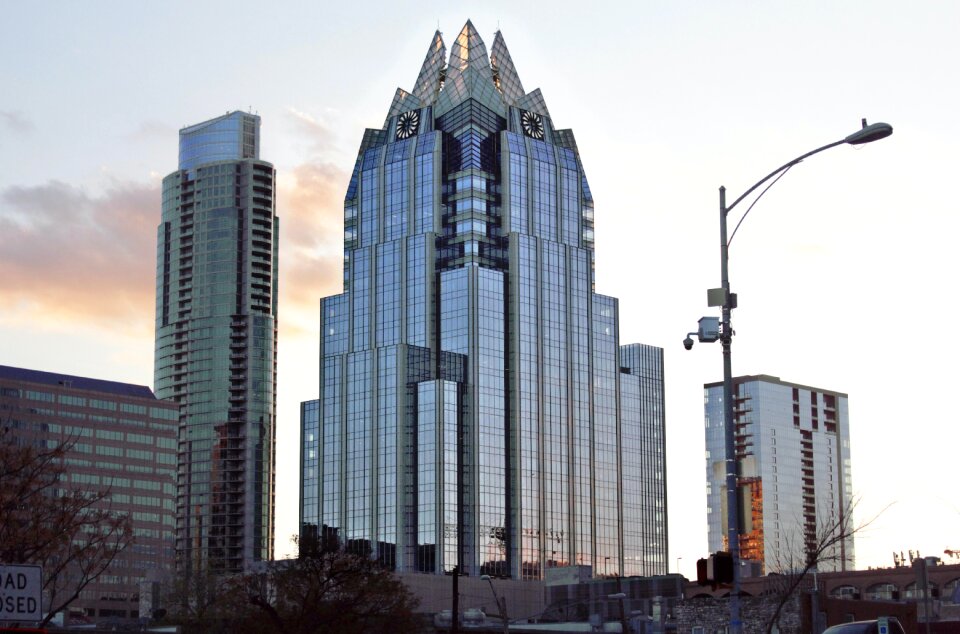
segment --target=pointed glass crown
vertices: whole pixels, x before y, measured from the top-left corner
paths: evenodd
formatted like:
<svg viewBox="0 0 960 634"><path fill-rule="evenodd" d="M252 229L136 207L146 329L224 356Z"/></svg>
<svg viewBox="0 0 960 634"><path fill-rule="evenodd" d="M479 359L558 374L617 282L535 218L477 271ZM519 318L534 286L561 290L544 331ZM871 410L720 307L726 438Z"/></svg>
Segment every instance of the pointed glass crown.
<svg viewBox="0 0 960 634"><path fill-rule="evenodd" d="M550 116L539 88L528 94L524 89L501 32L496 32L490 55L471 21L467 20L450 49L449 61L445 62L446 48L440 31L435 31L412 92L398 88L388 113L387 119L406 111L430 105L434 106L434 116L439 116L466 100L472 98L506 117L510 105Z"/></svg>
<svg viewBox="0 0 960 634"><path fill-rule="evenodd" d="M443 71L446 52L446 48L439 30L437 30L430 45L414 87L413 95L424 104L429 104L435 101L443 81Z"/></svg>
<svg viewBox="0 0 960 634"><path fill-rule="evenodd" d="M491 53L491 66L493 70L495 83L508 103L514 103L523 97L525 93L501 32L496 31Z"/></svg>

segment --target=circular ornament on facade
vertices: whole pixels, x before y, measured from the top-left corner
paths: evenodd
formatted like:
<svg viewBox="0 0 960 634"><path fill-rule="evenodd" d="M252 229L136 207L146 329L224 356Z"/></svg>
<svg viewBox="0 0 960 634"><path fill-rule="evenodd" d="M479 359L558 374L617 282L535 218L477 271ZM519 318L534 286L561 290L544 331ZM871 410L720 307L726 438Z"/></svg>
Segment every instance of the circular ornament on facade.
<svg viewBox="0 0 960 634"><path fill-rule="evenodd" d="M419 111L415 110L411 110L400 114L397 120L396 133L396 139L401 140L409 138L417 134L420 121Z"/></svg>
<svg viewBox="0 0 960 634"><path fill-rule="evenodd" d="M541 140L544 139L544 126L542 118L539 114L529 111L521 110L521 124L526 135L532 138Z"/></svg>

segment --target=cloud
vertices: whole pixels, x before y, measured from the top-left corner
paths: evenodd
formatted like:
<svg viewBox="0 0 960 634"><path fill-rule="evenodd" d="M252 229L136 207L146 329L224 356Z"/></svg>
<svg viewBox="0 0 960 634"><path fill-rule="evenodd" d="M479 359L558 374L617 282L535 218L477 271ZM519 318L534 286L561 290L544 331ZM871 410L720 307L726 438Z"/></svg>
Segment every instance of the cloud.
<svg viewBox="0 0 960 634"><path fill-rule="evenodd" d="M349 175L337 166L327 163L304 163L285 174L279 174L277 212L280 219L280 320L284 335L317 333L319 298L342 292L342 242L343 238L342 203Z"/></svg>
<svg viewBox="0 0 960 634"><path fill-rule="evenodd" d="M342 291L343 237L343 201L350 174L333 162L338 155L335 134L322 118L288 106L286 121L291 128L307 160L290 170L278 172L277 212L280 219L280 298L279 317L282 336L318 336L319 299Z"/></svg>
<svg viewBox="0 0 960 634"><path fill-rule="evenodd" d="M51 181L43 185L28 187L13 186L0 190L0 299L5 307L5 321L18 320L62 326L82 321L131 332L150 331L153 323L156 226L160 215L160 185L116 181L101 195L91 196L82 189L59 181Z"/></svg>
<svg viewBox="0 0 960 634"><path fill-rule="evenodd" d="M303 142L307 152L313 158L312 163L317 165L325 157L330 156L332 148L336 146L336 140L332 131L325 123L312 115L289 106L287 112L289 121L298 137L299 141Z"/></svg>
<svg viewBox="0 0 960 634"><path fill-rule="evenodd" d="M159 139L168 140L172 138L177 138L177 129L166 123L154 120L143 121L130 133L130 137L135 140L154 139Z"/></svg>
<svg viewBox="0 0 960 634"><path fill-rule="evenodd" d="M35 125L22 111L16 110L10 111L0 111L0 120L9 131L21 134L27 134L35 131Z"/></svg>
<svg viewBox="0 0 960 634"><path fill-rule="evenodd" d="M160 184L115 181L102 194L92 195L77 186L54 180L38 186L13 186L0 190L0 301L4 307L0 319L7 324L42 324L64 330L82 325L152 336L155 300L156 228L160 218ZM278 177L277 213L280 218L280 246L279 315L284 336L317 336L319 299L342 291L342 201L350 174L330 163L304 163Z"/></svg>

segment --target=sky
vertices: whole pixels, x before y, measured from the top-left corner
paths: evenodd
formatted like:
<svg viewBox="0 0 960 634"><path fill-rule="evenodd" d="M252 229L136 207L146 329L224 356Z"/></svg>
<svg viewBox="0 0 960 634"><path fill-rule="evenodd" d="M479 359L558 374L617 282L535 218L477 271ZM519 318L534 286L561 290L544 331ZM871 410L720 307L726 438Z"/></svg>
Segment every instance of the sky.
<svg viewBox="0 0 960 634"><path fill-rule="evenodd" d="M556 128L573 128L596 205L596 290L620 298L621 343L641 342L665 348L670 569L694 577L696 559L707 554L702 385L722 378L720 345L698 344L687 353L680 342L701 316L718 314L706 305L706 289L719 286L718 187L724 185L731 201L781 163L858 130L862 118L893 124L894 135L875 144L831 149L792 169L753 209L730 248L730 279L740 303L734 314L733 374L763 374L848 394L857 523L869 524L856 535L857 568L891 565L894 550L935 556L960 547L960 506L954 464L960 439L955 393L960 344L948 321L960 314L955 286L960 218L953 180L958 162L950 122L959 110L960 4L950 1L851 0L846 2L497 2L341 3L141 2L4 2L0 39L0 364L152 385L156 230L160 217L160 180L176 169L178 129L240 108L261 114L261 157L278 168L277 213L281 219L276 540L278 557L293 552L288 537L297 531L299 402L318 396L318 299L341 291L342 201L364 128L381 128L397 86L411 90L436 28L449 46L469 17L489 48L499 27L526 90L541 88Z"/></svg>

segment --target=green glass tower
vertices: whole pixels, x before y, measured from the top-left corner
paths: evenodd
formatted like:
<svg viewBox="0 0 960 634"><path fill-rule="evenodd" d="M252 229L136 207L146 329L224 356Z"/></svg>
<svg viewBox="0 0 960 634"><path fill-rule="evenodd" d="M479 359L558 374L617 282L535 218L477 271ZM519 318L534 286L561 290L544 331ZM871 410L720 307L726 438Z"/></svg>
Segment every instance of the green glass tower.
<svg viewBox="0 0 960 634"><path fill-rule="evenodd" d="M274 511L277 273L278 222L274 205L275 170L270 163L259 160L259 116L236 111L180 130L178 169L163 180L162 220L158 228L155 363L155 391L158 397L179 402L178 463L176 510L176 554L179 567L235 572L273 556Z"/></svg>

